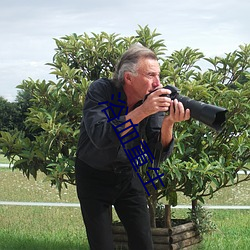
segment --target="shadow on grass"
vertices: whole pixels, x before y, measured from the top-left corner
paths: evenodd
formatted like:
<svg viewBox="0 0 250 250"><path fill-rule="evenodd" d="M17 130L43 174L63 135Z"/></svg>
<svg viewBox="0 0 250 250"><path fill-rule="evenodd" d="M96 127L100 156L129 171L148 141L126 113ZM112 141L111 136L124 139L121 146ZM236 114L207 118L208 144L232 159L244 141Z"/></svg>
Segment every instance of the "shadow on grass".
<svg viewBox="0 0 250 250"><path fill-rule="evenodd" d="M85 242L71 242L67 241L67 238L63 239L60 243L57 239L57 242L52 239L37 239L37 237L27 236L18 236L6 234L0 234L0 249L3 250L89 250L88 244Z"/></svg>

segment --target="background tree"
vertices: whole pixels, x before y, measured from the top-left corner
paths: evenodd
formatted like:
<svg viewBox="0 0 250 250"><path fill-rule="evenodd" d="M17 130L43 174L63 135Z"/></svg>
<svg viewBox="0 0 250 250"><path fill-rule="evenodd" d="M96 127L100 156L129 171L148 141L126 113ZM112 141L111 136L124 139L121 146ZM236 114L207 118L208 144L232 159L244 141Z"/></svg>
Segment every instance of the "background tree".
<svg viewBox="0 0 250 250"><path fill-rule="evenodd" d="M18 116L16 124L17 128L20 131L24 131L25 133L25 125L24 123L27 116L28 110L31 106L32 105L30 100L32 99L32 96L29 90L28 89L24 90L21 90L21 88L18 92L14 104L15 102L18 112L19 116Z"/></svg>
<svg viewBox="0 0 250 250"><path fill-rule="evenodd" d="M21 116L22 116L19 108L17 103L14 103L10 102L2 97L0 97L0 130L5 131L10 131L15 129L19 129L20 122Z"/></svg>
<svg viewBox="0 0 250 250"><path fill-rule="evenodd" d="M84 98L90 82L101 77L111 77L118 59L121 55L131 44L139 42L155 51L160 58L163 83L174 85L181 89L181 94L197 100L225 107L229 110L226 126L219 134L195 120L175 125L175 132L176 144L174 154L162 164L161 168L164 173L165 188L156 182L157 190L148 186L151 195L148 199L151 215L151 224L155 227L155 209L157 201L162 197L166 197L171 205L177 205L177 193L181 192L193 199L203 200L204 196L211 196L219 189L233 184L239 181L237 171L249 169L249 86L250 82L249 65L250 45L240 46L238 50L228 54L224 57L207 58L197 49L186 48L179 51L175 51L169 56L165 55L166 46L162 40L157 40L159 33L150 30L147 26L139 27L135 36L127 37L122 37L116 34L108 34L104 32L79 35L73 34L56 40L56 51L52 63L48 63L52 68L50 72L56 76L56 81L25 80L18 88L31 96L29 111L25 120L25 133L21 131L13 133L1 132L0 144L5 154L18 169L22 170L28 178L31 174L36 178L38 170L44 172L53 185L57 187L60 193L62 185L75 184L74 169L74 161ZM203 72L198 64L202 60L207 60L211 66ZM145 174L146 166L139 169ZM250 176L246 175L244 180L248 180Z"/></svg>
<svg viewBox="0 0 250 250"><path fill-rule="evenodd" d="M0 130L3 131L10 131L14 130L23 131L25 130L24 120L26 119L26 115L30 106L30 102L29 101L31 98L29 91L23 92L25 91L18 91L18 93L15 101L14 102L10 102L2 97L0 97Z"/></svg>

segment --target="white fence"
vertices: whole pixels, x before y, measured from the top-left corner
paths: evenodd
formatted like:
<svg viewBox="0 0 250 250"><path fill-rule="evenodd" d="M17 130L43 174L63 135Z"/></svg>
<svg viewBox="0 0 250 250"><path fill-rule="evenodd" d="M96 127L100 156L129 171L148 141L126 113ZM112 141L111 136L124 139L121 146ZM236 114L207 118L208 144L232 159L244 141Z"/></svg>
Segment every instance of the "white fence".
<svg viewBox="0 0 250 250"><path fill-rule="evenodd" d="M0 201L0 205L15 206L34 206L61 207L80 207L80 204L78 203L69 203L49 202L25 202L5 201ZM209 209L214 209L241 210L246 210L250 209L250 206L240 206L229 205L231 206L225 205L226 206L218 205L205 205L202 207ZM175 209L189 209L192 207L188 205L178 205L175 207L172 208ZM9 164L0 164L0 167L7 168L9 167ZM250 174L250 171L247 171L246 173L243 171L239 171L238 174Z"/></svg>
<svg viewBox="0 0 250 250"><path fill-rule="evenodd" d="M5 168L9 168L9 164L4 164L0 163L0 167Z"/></svg>
<svg viewBox="0 0 250 250"><path fill-rule="evenodd" d="M0 201L0 205L15 206L35 206L62 207L80 207L80 204L78 203L67 203L49 202L23 202L5 201ZM230 210L228 209L235 210L246 210L250 209L250 206L237 206L229 205L231 206L224 205L226 206L218 205L205 205L202 207L209 209L225 209ZM172 207L172 208L177 209L189 209L192 207L189 205L177 205L176 207Z"/></svg>

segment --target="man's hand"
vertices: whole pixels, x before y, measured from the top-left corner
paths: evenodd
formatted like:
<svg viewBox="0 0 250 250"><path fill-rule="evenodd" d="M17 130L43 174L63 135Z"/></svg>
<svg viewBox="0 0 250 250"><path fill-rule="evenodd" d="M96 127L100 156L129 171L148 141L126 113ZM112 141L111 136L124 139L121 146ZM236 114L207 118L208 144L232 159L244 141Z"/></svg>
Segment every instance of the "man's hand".
<svg viewBox="0 0 250 250"><path fill-rule="evenodd" d="M161 141L163 146L166 146L171 142L172 138L174 123L183 121L191 119L190 118L190 110L188 109L185 110L183 104L176 99L175 100L171 102L169 113L164 119L162 124L161 135Z"/></svg>
<svg viewBox="0 0 250 250"><path fill-rule="evenodd" d="M175 100L171 102L171 104L169 114L170 115L165 118L166 119L168 120L168 123L172 123L179 122L187 120L191 119L190 118L190 110L188 109L185 110L183 104L176 99Z"/></svg>
<svg viewBox="0 0 250 250"><path fill-rule="evenodd" d="M169 110L170 107L172 102L170 98L165 96L160 96L163 95L168 95L172 92L171 91L167 89L161 88L149 94L144 102L141 106L141 108L146 117L161 111L165 112Z"/></svg>

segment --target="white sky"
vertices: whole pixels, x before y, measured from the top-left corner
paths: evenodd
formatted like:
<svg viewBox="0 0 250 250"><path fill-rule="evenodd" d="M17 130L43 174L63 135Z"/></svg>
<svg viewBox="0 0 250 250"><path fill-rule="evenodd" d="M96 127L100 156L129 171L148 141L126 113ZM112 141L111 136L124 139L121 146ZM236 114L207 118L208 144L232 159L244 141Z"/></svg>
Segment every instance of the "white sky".
<svg viewBox="0 0 250 250"><path fill-rule="evenodd" d="M53 38L57 38L74 33L80 34L93 32L98 33L102 31L109 33L116 33L126 36L135 35L139 25L143 26L148 25L151 30L155 29L163 35L159 38L164 39L168 50L166 54L171 54L174 50L178 50L189 46L193 48L197 48L207 56L219 56L237 49L239 45L250 43L250 14L250 0L156 0L152 1L142 0L128 0L124 1L110 0L70 0L1 0L0 5L0 96L13 102L17 93L16 86L29 77L35 80L51 79L56 80L50 74L50 66L46 66L46 62L51 62L56 47Z"/></svg>

